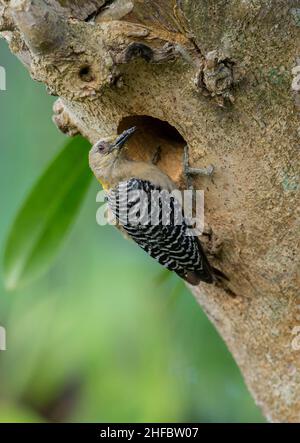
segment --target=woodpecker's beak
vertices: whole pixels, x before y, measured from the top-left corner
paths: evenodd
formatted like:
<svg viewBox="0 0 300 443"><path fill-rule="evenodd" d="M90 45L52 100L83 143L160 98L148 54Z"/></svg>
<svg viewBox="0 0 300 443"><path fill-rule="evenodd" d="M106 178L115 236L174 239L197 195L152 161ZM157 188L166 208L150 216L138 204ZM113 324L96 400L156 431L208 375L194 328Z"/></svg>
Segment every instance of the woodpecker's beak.
<svg viewBox="0 0 300 443"><path fill-rule="evenodd" d="M122 134L118 136L114 143L112 144L110 148L110 152L116 149L121 149L124 145L127 140L133 135L137 128L135 127L131 127L131 128L126 130L122 132Z"/></svg>

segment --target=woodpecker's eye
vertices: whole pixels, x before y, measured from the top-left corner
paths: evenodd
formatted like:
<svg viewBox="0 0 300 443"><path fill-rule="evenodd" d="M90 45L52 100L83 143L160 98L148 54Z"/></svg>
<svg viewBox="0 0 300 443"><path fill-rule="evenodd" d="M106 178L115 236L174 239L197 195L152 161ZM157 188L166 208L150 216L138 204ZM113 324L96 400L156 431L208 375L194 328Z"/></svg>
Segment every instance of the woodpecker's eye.
<svg viewBox="0 0 300 443"><path fill-rule="evenodd" d="M105 145L101 143L98 145L98 152L103 153L105 150Z"/></svg>

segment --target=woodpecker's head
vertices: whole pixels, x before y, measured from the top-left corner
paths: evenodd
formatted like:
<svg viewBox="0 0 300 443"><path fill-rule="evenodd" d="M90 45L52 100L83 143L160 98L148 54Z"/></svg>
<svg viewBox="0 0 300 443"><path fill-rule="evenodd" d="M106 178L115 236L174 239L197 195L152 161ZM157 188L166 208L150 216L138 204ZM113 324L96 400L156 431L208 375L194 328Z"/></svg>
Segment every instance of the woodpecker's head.
<svg viewBox="0 0 300 443"><path fill-rule="evenodd" d="M116 153L120 151L124 146L126 142L133 134L136 130L136 126L131 128L124 131L119 135L114 135L100 140L95 143L90 152L90 157L102 156L106 156L112 153L112 152Z"/></svg>
<svg viewBox="0 0 300 443"><path fill-rule="evenodd" d="M122 149L125 145L127 141L133 134L136 130L135 126L124 131L119 135L114 135L100 140L95 143L91 149L89 155L89 163L91 168L98 179L103 183L103 175L109 175L109 170L117 157L118 157Z"/></svg>

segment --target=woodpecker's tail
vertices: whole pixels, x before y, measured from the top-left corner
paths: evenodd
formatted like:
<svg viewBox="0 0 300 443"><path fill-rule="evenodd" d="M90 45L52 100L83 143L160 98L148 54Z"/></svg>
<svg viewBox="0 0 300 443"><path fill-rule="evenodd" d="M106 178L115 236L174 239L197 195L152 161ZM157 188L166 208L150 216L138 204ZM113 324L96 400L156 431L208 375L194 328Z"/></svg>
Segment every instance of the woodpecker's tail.
<svg viewBox="0 0 300 443"><path fill-rule="evenodd" d="M214 267L212 267L213 275L213 276L216 282L217 281L222 281L224 280L229 281L229 279L223 272L218 269Z"/></svg>
<svg viewBox="0 0 300 443"><path fill-rule="evenodd" d="M200 282L204 282L210 284L225 281L223 280L229 281L229 278L221 271L216 268L210 266L209 273L207 269L205 273L201 272L201 273L193 271L187 271L184 275L180 275L180 277L187 281L190 284L196 286L200 284Z"/></svg>
<svg viewBox="0 0 300 443"><path fill-rule="evenodd" d="M191 271L187 271L184 275L180 275L185 281L194 286L200 285L199 284L202 280L198 273Z"/></svg>

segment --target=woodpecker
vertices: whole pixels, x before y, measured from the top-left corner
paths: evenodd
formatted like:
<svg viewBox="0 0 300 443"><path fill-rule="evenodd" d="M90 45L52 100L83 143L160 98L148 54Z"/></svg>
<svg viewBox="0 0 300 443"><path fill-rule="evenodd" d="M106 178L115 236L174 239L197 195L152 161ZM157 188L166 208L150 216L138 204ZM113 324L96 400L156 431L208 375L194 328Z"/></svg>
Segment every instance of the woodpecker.
<svg viewBox="0 0 300 443"><path fill-rule="evenodd" d="M89 155L89 161L91 169L105 191L109 207L116 217L120 225L135 242L147 253L165 267L178 275L192 285L198 285L201 281L212 284L220 278L224 277L222 273L210 265L198 237L189 233L189 224L177 199L171 196L169 201L170 207L168 224L163 223L161 201L155 202L151 197L155 191L170 193L176 189L175 183L153 163L131 160L126 157L124 147L128 139L134 134L136 126L124 131L121 135L109 137L99 140L92 148ZM132 211L137 200L137 195L141 193L148 197L139 209L139 222L132 222L127 215ZM142 217L154 212L158 215L158 222L153 224L144 217L145 223L141 222ZM202 169L198 172L207 176L213 171L211 166L207 171ZM182 219L181 224L175 223L175 218L181 211ZM185 153L185 172L188 173L187 157ZM198 171L191 167L191 174L195 175Z"/></svg>

